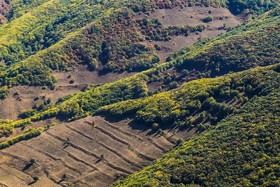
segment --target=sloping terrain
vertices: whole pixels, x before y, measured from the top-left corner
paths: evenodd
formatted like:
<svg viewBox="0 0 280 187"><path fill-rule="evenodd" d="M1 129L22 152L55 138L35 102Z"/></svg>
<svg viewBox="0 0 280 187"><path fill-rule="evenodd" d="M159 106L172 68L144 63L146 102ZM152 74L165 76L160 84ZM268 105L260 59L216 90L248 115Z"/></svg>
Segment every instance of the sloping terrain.
<svg viewBox="0 0 280 187"><path fill-rule="evenodd" d="M180 16L182 11L186 13L192 10L187 16L195 12L202 12L200 17L195 15L196 25L187 20L179 27L175 19L166 25L157 19L157 10L149 16L144 11L140 15L131 11L126 15L127 9L120 8L119 2L113 2L107 5L89 2L85 4L78 1L68 2L60 1L29 4L32 11L19 17L15 16L7 26L0 28L2 47L0 58L2 59L1 84L13 87L19 84L32 86L47 85L51 90L45 88L41 90L33 87L27 89L38 90L27 95L21 93L22 87L17 87L11 90L9 95L3 91L3 98L9 97L1 103L2 106L13 105L16 110L3 108L0 114L1 118L15 119L23 111L21 105L31 109L37 102L31 99L42 95L56 103L57 98L51 94L55 92L61 93L63 89L65 94L57 94L62 97L70 93L77 93L89 85L109 82L128 76L127 71L140 71L153 66L159 59L162 63L170 53L192 44L204 37L212 37L227 30L221 26L227 23L236 26L244 21L222 8L213 8L199 6L168 9L160 9L168 11L173 10L172 14ZM203 14L209 14L206 10L211 10L215 20L207 24L202 21ZM21 4L14 3L14 10L20 12ZM152 39L147 37L153 29L160 34L155 33ZM23 103L23 99L18 102L19 97L30 98L28 102ZM106 11L109 6L114 7L113 11ZM148 21L148 26L144 28L143 21ZM95 8L94 12L85 13L93 8ZM70 16L70 11L78 13ZM14 98L15 92L20 94ZM219 16L226 19L218 20ZM67 11L60 11L61 7ZM44 12L47 8L51 11Z"/></svg>
<svg viewBox="0 0 280 187"><path fill-rule="evenodd" d="M266 40L251 48L252 54L255 54L254 51L258 51L262 49L271 53L277 50L277 46L273 45L275 41L279 38L277 32L271 28L277 27L279 20L279 9L276 9L261 17L256 21L249 22L249 23L230 32L230 34L220 36L214 39L209 41L204 45L200 43L189 49L185 53L184 49L178 58L148 71L112 83L101 85L96 85L84 92L77 94L72 97L67 97L59 100L57 104L53 106L50 106L52 100L45 98L33 107L33 110L29 109L20 115L26 119L15 121L3 121L2 130L1 132L2 136L8 136L13 133L13 129L20 128L28 126L25 132L29 133L28 129L33 126L29 124L34 122L56 117L68 120L72 120L80 118L90 114L93 114L102 106L124 100L132 99L146 96L153 93L153 83L160 83L161 86L165 85L165 81L170 88L173 83L176 88L176 82L174 82L174 78L176 79L177 74L175 72L175 77L169 73L175 67L181 67L181 65L189 62L189 58L195 58L201 54L206 54L209 50L209 55L213 54L211 50L222 43L229 45L231 45L231 38L233 42L242 35L243 37L250 36L252 31L265 30L272 32L266 32L267 36L271 34L276 34L275 37L271 37L271 40ZM258 58L268 57L262 52L257 55L254 63L242 69L249 68L258 65L262 65L263 60ZM188 80L199 78L199 72L194 72L190 73L185 73L186 76L193 76ZM269 62L269 64L277 63L279 58L278 59L277 52ZM236 57L244 53L236 47L231 50L236 52ZM233 62L237 65L239 65L239 61L223 60L223 62ZM246 41L241 48L247 49ZM269 48L259 47L259 45L269 46ZM236 69L229 69L226 71L236 71ZM179 74L180 80L185 81ZM220 52L224 52L223 48L220 48ZM164 85L159 81L164 80ZM34 100L38 100L39 98L34 98ZM258 24L257 28L253 27ZM256 32L260 34L264 32ZM219 60L215 63L219 64ZM17 94L13 94L18 98ZM16 132L13 136L17 136ZM224 41L230 41L227 43Z"/></svg>
<svg viewBox="0 0 280 187"><path fill-rule="evenodd" d="M280 186L279 175L279 134L280 129L279 122L280 111L279 110L280 105L279 98L279 66L278 72L272 71L263 72L266 76L265 84L268 87L262 91L261 95L253 98L239 110L224 120L217 124L215 129L192 138L176 149L167 154L153 165L146 168L140 172L132 175L126 179L115 184L115 186L173 186L184 185L207 186Z"/></svg>
<svg viewBox="0 0 280 187"><path fill-rule="evenodd" d="M280 16L278 0L264 1L240 1L230 0L196 1L180 0L132 1L120 0L116 1L48 0L26 1L11 0L1 2L0 12L3 23L0 27L0 177L0 186L108 186L112 184L119 186L181 186L186 185L209 186L279 186L278 166L279 144L278 138L279 104L279 65L280 59L279 28Z"/></svg>
<svg viewBox="0 0 280 187"><path fill-rule="evenodd" d="M7 20L5 16L3 15L9 12L10 11L10 7L9 3L4 0L1 0L0 3L0 24L2 24L6 22Z"/></svg>
<svg viewBox="0 0 280 187"><path fill-rule="evenodd" d="M36 187L42 181L49 181L50 186L57 184L68 186L72 184L79 186L106 186L122 176L126 176L148 165L155 159L160 157L176 144L180 143L179 138L186 139L206 129L211 129L215 126L213 134L222 127L227 128L220 124L225 120L212 121L211 113L204 113L210 111L227 121L227 116L233 112L231 119L243 119L235 116L243 115L244 111L256 100L268 97L267 101L275 103L270 106L277 110L277 96L269 96L278 93L279 85L279 65L268 68L260 68L213 79L205 79L189 82L178 90L156 95L143 100L129 101L107 106L102 109L103 113L110 109L105 119L99 116L84 118L73 122L50 127L38 137L27 141L23 141L11 147L1 151L3 161L1 167L11 171L5 178L6 185L12 185L11 181L14 176L20 176L17 184L25 185L32 182ZM187 114L200 121L200 125L188 117L194 124L185 119L186 124L175 124L171 129L170 122L164 125L163 121L168 122L164 117L171 117L176 112L175 120L182 119ZM150 107L155 105L157 112L155 118L160 120L145 122L145 116L153 117L148 113L154 109ZM136 116L137 120L143 121L119 120L119 116L127 116L126 111L130 102L129 109L132 119ZM215 90L223 90L221 94L215 94L215 99L206 94L211 93ZM178 102L179 107L189 104L184 108L185 112L179 110L171 103ZM131 186L136 185L138 180L127 178ZM158 185L168 184L168 179L163 178ZM208 133L202 133L196 137L206 136ZM145 124L153 123L153 129ZM154 178L150 173L143 176ZM234 88L241 89L239 95ZM277 117L277 111L270 114ZM165 105L159 104L159 98ZM137 103L142 103L143 110ZM147 184L152 184L146 177ZM207 127L203 121L212 126ZM198 103L203 99L200 108ZM132 111L137 111L137 115L133 114ZM202 184L198 179L195 183ZM171 115L166 116L165 111ZM262 110L265 115L267 110ZM250 111L256 108L250 107ZM142 180L138 184L144 184ZM108 116L115 116L113 119ZM234 125L238 124L233 120ZM37 177L40 179L37 184ZM146 99L150 104L146 104ZM154 125L158 121L158 126ZM235 170L231 173L236 174ZM270 117L265 119L274 119ZM182 165L182 173L184 168ZM218 136L208 135L214 137Z"/></svg>
<svg viewBox="0 0 280 187"><path fill-rule="evenodd" d="M139 125L128 126L126 121L108 123L104 118L98 116L85 118L68 124L61 124L45 132L39 137L26 142L22 142L5 150L1 151L1 159L0 170L4 173L6 169L10 171L2 182L8 186L13 185L20 186L24 186L32 183L34 177L39 177L41 181L48 181L49 186L106 186L120 177L139 171L142 167L147 166L154 160L160 157L175 145L177 139L181 137L187 137L188 132L181 132L177 135L173 135L173 131L166 132L166 136L161 136L154 133L149 129L146 129ZM19 175L15 182L9 179ZM32 159L36 159L36 163L30 163ZM34 186L40 186L41 182L39 182Z"/></svg>

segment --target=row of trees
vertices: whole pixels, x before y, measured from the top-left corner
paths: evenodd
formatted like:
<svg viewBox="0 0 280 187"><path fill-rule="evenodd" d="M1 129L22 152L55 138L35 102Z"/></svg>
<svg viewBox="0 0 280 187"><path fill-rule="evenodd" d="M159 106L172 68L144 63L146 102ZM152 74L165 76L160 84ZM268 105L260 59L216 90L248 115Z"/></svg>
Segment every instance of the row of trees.
<svg viewBox="0 0 280 187"><path fill-rule="evenodd" d="M168 41L174 36L182 35L187 36L191 33L194 32L202 32L205 28L205 26L203 25L199 25L192 27L187 25L185 26L170 26L166 28L163 26L161 22L157 19L153 19L149 20L148 18L144 17L143 19L137 20L137 23L141 29L142 35L143 33L146 37L146 40L164 41Z"/></svg>
<svg viewBox="0 0 280 187"><path fill-rule="evenodd" d="M116 116L135 116L134 119L151 126L152 124L156 123L160 125L176 125L182 127L192 128L197 127L202 124L207 124L214 125L231 114L237 109L245 103L252 97L264 91L266 86L261 82L265 81L267 74L257 70L253 72L246 72L222 78L210 79L203 79L187 83L175 91L165 92L143 99L118 103L103 107L99 111L102 113L107 113ZM240 76L240 80L236 78ZM202 127L201 130L205 130Z"/></svg>

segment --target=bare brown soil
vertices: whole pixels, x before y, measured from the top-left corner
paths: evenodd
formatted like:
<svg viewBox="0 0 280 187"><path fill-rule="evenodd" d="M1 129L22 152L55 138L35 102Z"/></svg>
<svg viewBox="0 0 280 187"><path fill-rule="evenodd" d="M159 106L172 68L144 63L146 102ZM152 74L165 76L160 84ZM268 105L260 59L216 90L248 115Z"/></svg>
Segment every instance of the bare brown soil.
<svg viewBox="0 0 280 187"><path fill-rule="evenodd" d="M156 18L162 22L165 27L172 26L182 26L187 25L192 26L203 25L207 28L204 31L196 33L191 33L188 37L182 36L174 36L170 41L166 42L152 42L152 44L156 44L161 46L162 50L158 52L160 56L161 62L164 62L167 57L172 53L186 47L190 46L194 44L199 40L205 38L210 38L226 32L222 27L231 28L235 27L242 23L248 19L246 16L248 16L245 12L235 17L228 9L221 8L194 6L194 7L175 8L171 9L159 9L149 16L149 19ZM206 24L201 20L206 17L210 15L214 20ZM136 16L138 19L143 17L145 15Z"/></svg>
<svg viewBox="0 0 280 187"><path fill-rule="evenodd" d="M182 137L186 139L195 133L195 130L181 132L176 129L170 130L164 130L163 134L159 135L142 125L133 123L129 120L125 120L114 122L110 122L99 116L89 117L69 123L56 126L51 128L40 136L28 141L24 141L4 150L0 151L0 163L1 183L5 186L28 186L29 183L33 186L99 186L97 187L107 186L118 178L135 172L146 166L172 148L177 139ZM37 182L31 184L35 176L40 178ZM37 161L33 164L29 164L33 157Z"/></svg>

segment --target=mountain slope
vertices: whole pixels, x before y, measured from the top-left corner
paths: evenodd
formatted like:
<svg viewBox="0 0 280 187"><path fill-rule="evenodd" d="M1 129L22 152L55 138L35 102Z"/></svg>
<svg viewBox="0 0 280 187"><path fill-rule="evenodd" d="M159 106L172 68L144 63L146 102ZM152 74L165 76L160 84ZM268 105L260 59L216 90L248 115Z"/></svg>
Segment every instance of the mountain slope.
<svg viewBox="0 0 280 187"><path fill-rule="evenodd" d="M154 84L158 84L164 88L165 84L169 87L172 82L176 80L176 76L178 76L180 82L187 81L181 74L174 73L174 67L182 67L182 64L190 62L187 60L180 60L183 58L195 58L201 54L206 54L206 57L211 56L213 49L217 45L226 44L224 45L229 45L243 34L243 37L250 36L255 27L255 29L267 30L266 34L269 36L275 34L274 29L279 23L279 16L277 12L280 9L275 9L275 10L257 20L258 26L256 29L253 21L244 26L232 31L228 34L219 36L203 45L200 43L191 48L187 53L182 55L171 61L163 64L157 67L121 80L106 84L94 86L86 91L77 94L72 97L68 97L62 100L54 106L50 106L48 101L44 101L45 104L36 107L27 115L27 119L16 121L5 125L5 129L9 129L10 132L15 127L19 127L32 122L50 118L59 117L68 120L74 120L90 114L95 114L98 109L103 106L125 100L138 98L147 96L155 91ZM256 61L252 64L248 63L248 66L241 69L240 70L249 68L257 65L261 65L262 61L257 59L265 57L264 52L255 53L254 51L262 50L272 52L278 49L273 44L279 37L276 31L276 36L271 38L271 40L267 40L268 44L264 42L262 43L258 43L252 48L253 54L257 56ZM184 75L193 78L188 80L190 80L198 78L197 70ZM236 47L233 51L236 51L235 55L238 59L240 53L243 57L243 52ZM275 59L264 65L273 64L279 62L279 58L276 53ZM238 93L232 94L227 92L227 88L225 88L224 92L225 97L228 93L230 97L238 96ZM230 69L230 65L226 71L236 71L236 69ZM246 40L244 43L243 49L247 49ZM223 48L219 48L221 56L223 57L221 52L224 51ZM235 66L241 64L237 61L235 61ZM238 92L242 92L245 90L240 88ZM267 45L268 49L264 48L263 45ZM218 61L213 64L214 66L220 62ZM199 64L197 61L192 64ZM227 46L226 50L231 50ZM234 62L227 60L224 62ZM239 97L240 100L245 98ZM214 120L217 116L213 116ZM238 88L232 88L236 90ZM5 93L5 90L1 91ZM244 85L240 87L245 87Z"/></svg>
<svg viewBox="0 0 280 187"><path fill-rule="evenodd" d="M55 81L50 76L51 69L64 69L71 65L72 61L78 61L89 65L92 69L96 69L98 65L105 66L109 71L118 70L135 70L147 69L154 63L158 61L155 57L149 46L145 45L134 44L141 39L137 35L135 41L130 39L135 37L135 32L130 36L121 37L129 47L120 49L121 42L117 39L111 42L109 38L114 36L115 32L123 32L130 33L131 31L115 28L115 20L108 19L104 22L112 22L113 31L108 32L91 24L93 28L84 30L81 34L80 28L96 20L100 16L104 17L104 13L111 8L114 12L119 8L131 7L134 11L137 5L138 11L142 10L145 13L149 14L154 11L158 7L175 7L180 5L188 4L183 1L175 1L171 4L167 2L146 2L142 5L138 2L129 3L120 1L104 3L96 2L85 2L79 1L67 2L56 0L58 1L37 2L26 5L32 7L27 13L15 18L5 26L0 28L0 33L3 33L0 38L2 43L0 58L7 65L25 60L17 65L12 66L1 72L1 77L9 80L1 80L2 85L7 84L10 86L19 84L30 85L47 85L52 87ZM246 4L242 2L245 8L270 7L266 3L256 6L252 3ZM101 38L101 35L108 35L104 42L98 45L88 42ZM212 6L226 6L226 2L214 1ZM14 6L16 10L19 7L27 7L14 0ZM35 79L27 73L28 71L39 76ZM49 47L53 47L35 55L38 52ZM271 1L271 8L278 1ZM96 36L91 32L102 32ZM135 56L136 51L141 54L140 57ZM85 48L85 45L94 45L89 48ZM5 33L10 33L8 39ZM77 41L82 42L77 47ZM129 63L136 60L134 65ZM59 61L59 63L53 63L53 61ZM129 27L134 27L131 23ZM62 9L66 11L57 11ZM31 58L27 58L34 54ZM120 60L124 57L124 61ZM229 3L236 4L230 1ZM202 5L198 3L195 5ZM43 11L48 9L50 11ZM104 51L101 51L102 47ZM61 40L63 41L56 43Z"/></svg>
<svg viewBox="0 0 280 187"><path fill-rule="evenodd" d="M0 119L0 185L13 186L107 186L119 179L114 185L121 186L218 186L279 186L279 145L278 133L279 111L279 71L280 55L279 34L280 15L279 0L264 1L218 0L180 0L170 1L160 0L144 1L56 0L20 1L16 0L0 1L0 21Z"/></svg>
<svg viewBox="0 0 280 187"><path fill-rule="evenodd" d="M264 81L267 87L262 91L261 95L255 97L230 116L218 123L214 129L190 139L169 153L152 165L122 181L117 182L114 186L176 186L180 185L215 186L276 186L280 185L279 177L279 134L280 129L279 124L280 117L279 86L280 75L278 66L278 72L270 70L262 72L266 78Z"/></svg>

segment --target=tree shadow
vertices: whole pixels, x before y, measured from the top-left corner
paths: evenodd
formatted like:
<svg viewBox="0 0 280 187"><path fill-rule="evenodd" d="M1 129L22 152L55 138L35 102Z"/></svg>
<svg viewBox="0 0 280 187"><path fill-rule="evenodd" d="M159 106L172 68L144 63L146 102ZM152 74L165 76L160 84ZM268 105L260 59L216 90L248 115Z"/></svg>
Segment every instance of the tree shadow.
<svg viewBox="0 0 280 187"><path fill-rule="evenodd" d="M133 130L137 130L143 132L145 135L153 137L158 137L162 136L167 132L171 134L184 133L185 135L184 139L189 139L192 135L201 133L201 130L197 129L196 127L184 126L175 125L161 124L159 128L153 129L152 125L150 124L146 124L146 123L135 120L135 115L126 115L121 117L117 116L118 117L107 114L102 114L98 114L110 123L117 123L124 120L128 119L132 120L128 122L130 123L125 123Z"/></svg>
<svg viewBox="0 0 280 187"><path fill-rule="evenodd" d="M29 183L27 184L30 185L31 185L37 182L38 181L33 181Z"/></svg>
<svg viewBox="0 0 280 187"><path fill-rule="evenodd" d="M32 164L34 163L28 163L22 170L23 172L27 170L34 165Z"/></svg>

